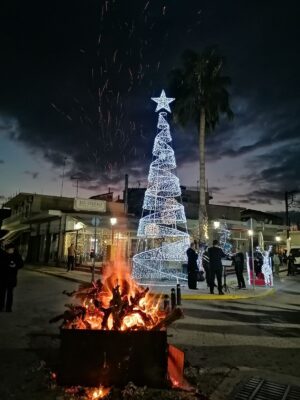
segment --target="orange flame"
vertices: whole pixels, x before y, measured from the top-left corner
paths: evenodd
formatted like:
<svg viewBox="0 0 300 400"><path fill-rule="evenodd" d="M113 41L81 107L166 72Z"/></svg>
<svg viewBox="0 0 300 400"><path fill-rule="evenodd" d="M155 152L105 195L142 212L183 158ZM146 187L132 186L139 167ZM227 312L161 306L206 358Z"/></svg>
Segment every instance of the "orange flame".
<svg viewBox="0 0 300 400"><path fill-rule="evenodd" d="M88 399L96 400L104 397L109 393L110 389L102 387L98 387L100 388L94 390L93 388L90 392L91 393L87 393L88 397L89 395Z"/></svg>
<svg viewBox="0 0 300 400"><path fill-rule="evenodd" d="M98 281L85 290L86 296L83 300L84 312L84 316L81 315L71 322L66 322L63 328L72 329L119 330L123 331L130 330L152 330L160 321L166 317L166 312L160 309L161 305L161 297L150 293L148 289L140 286L132 277L127 263L120 261L109 265L104 269L101 282ZM81 292L81 298L83 297Z"/></svg>

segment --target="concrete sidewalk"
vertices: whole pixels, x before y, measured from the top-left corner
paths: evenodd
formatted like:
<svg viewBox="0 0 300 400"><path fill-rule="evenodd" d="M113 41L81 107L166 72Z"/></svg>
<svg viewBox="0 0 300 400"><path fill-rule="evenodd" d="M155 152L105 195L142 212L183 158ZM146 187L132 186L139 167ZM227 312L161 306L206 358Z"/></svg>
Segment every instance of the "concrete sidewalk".
<svg viewBox="0 0 300 400"><path fill-rule="evenodd" d="M187 283L181 283L181 296L183 300L230 300L254 298L259 297L263 297L274 293L279 282L280 284L280 279L274 279L274 287L257 287L247 286L247 289L240 290L236 287L237 283L234 276L230 276L227 278L228 290L224 295L214 294L210 294L206 284L206 282L198 282L198 290L192 290L188 288ZM76 270L67 272L65 268L60 267L48 266L26 265L25 269L32 271L56 277L77 283L91 282L91 273L79 271ZM150 283L148 282L141 285L149 287L151 291L160 294L171 294L171 288L176 288L176 282L160 283ZM95 279L100 279L100 274L95 273Z"/></svg>

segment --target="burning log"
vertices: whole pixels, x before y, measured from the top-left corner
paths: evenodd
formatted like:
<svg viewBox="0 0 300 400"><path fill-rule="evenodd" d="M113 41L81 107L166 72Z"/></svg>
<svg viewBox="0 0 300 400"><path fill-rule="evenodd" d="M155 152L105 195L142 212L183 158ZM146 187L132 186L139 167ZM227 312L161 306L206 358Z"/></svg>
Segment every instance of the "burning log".
<svg viewBox="0 0 300 400"><path fill-rule="evenodd" d="M69 304L67 304L66 307L70 308L63 313L49 320L49 323L53 323L57 322L64 319L64 323L69 322L71 322L79 318L82 319L85 317L86 309L85 307L77 305Z"/></svg>
<svg viewBox="0 0 300 400"><path fill-rule="evenodd" d="M91 284L81 284L78 290L70 292L64 291L63 293L70 297L74 297L82 300L83 305L76 305L70 304L66 306L70 309L64 313L57 316L50 320L51 323L63 320L62 327L68 329L89 329L116 330L139 330L143 329L150 330L163 318L166 316L166 311L159 311L158 306L160 300L154 296L149 294L149 288L141 289L133 280L133 289L128 281L120 278L119 283L110 288L107 283L103 284L99 281ZM111 275L108 280L110 285L113 283Z"/></svg>
<svg viewBox="0 0 300 400"><path fill-rule="evenodd" d="M179 308L174 308L171 312L171 313L167 315L167 316L151 329L152 330L160 330L166 328L170 325L175 321L183 317L183 311Z"/></svg>

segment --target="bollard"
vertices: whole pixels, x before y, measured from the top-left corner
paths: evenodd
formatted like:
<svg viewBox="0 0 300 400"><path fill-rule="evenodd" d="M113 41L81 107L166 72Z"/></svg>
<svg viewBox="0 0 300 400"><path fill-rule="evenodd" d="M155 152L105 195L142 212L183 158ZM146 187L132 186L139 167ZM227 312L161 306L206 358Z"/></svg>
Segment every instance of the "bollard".
<svg viewBox="0 0 300 400"><path fill-rule="evenodd" d="M176 295L175 290L173 287L171 290L171 309L173 310L175 308L176 304Z"/></svg>
<svg viewBox="0 0 300 400"><path fill-rule="evenodd" d="M180 307L181 303L181 289L180 284L177 284L176 289L177 303L176 301L177 305L179 305Z"/></svg>

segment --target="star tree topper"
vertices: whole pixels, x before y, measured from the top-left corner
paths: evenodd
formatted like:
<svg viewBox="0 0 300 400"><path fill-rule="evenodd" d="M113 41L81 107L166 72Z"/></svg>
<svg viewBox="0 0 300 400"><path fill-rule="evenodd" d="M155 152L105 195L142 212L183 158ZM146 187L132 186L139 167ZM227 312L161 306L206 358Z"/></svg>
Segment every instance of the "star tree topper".
<svg viewBox="0 0 300 400"><path fill-rule="evenodd" d="M167 98L164 90L163 89L159 98L152 98L150 99L157 103L156 112L160 110L160 109L164 109L168 111L168 112L172 112L171 111L169 104L175 100L175 98Z"/></svg>

